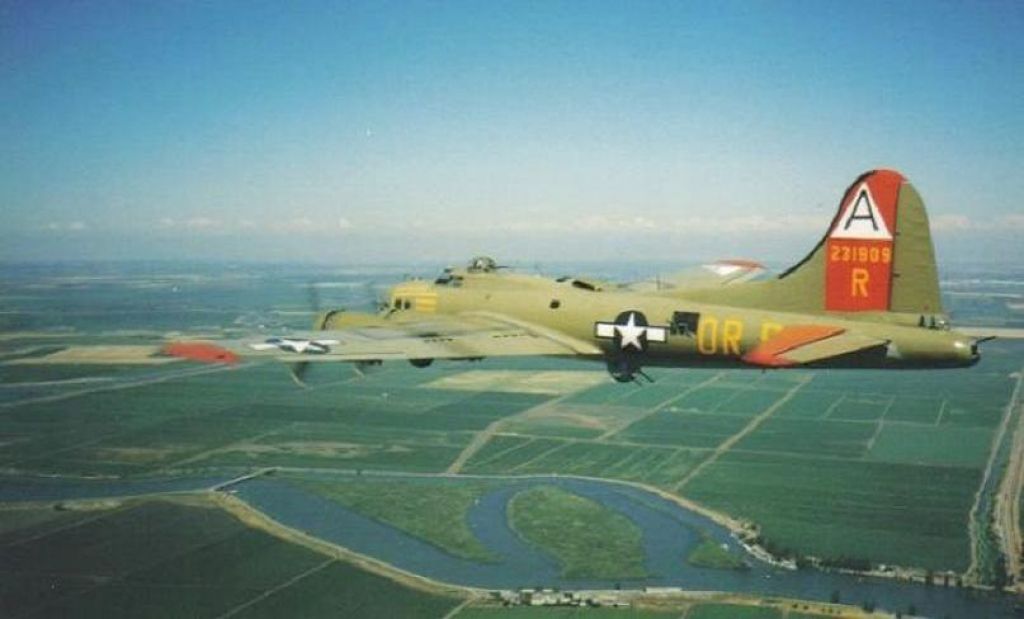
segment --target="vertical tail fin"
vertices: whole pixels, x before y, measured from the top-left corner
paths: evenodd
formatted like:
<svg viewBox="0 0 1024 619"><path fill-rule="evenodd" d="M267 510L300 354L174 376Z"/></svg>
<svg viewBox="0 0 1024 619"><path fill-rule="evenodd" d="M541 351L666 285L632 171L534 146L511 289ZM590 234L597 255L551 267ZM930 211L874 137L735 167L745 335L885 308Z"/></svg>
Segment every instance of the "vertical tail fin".
<svg viewBox="0 0 1024 619"><path fill-rule="evenodd" d="M821 310L846 312L883 311L924 314L942 313L934 251L926 212L920 195L900 173L889 170L875 170L862 175L845 192L839 208L824 238L805 259L781 275L780 280L817 279L821 284Z"/></svg>
<svg viewBox="0 0 1024 619"><path fill-rule="evenodd" d="M823 238L805 258L773 280L749 284L746 291L736 290L736 298L721 300L784 311L811 312L887 312L932 317L943 314L939 292L937 271L927 215L921 198L914 188L900 173L890 170L873 170L857 178L844 194L836 214Z"/></svg>

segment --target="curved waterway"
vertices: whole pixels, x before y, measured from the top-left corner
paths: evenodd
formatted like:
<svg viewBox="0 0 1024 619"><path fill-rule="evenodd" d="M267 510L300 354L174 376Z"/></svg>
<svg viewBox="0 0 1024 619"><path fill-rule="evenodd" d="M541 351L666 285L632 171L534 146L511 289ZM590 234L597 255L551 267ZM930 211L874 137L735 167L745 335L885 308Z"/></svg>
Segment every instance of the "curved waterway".
<svg viewBox="0 0 1024 619"><path fill-rule="evenodd" d="M236 495L278 522L403 569L446 583L492 589L513 589L539 586L569 589L679 587L685 590L727 591L829 601L833 591L839 591L843 602L853 604L872 601L880 608L905 612L911 604L921 616L984 617L1014 616L1014 598L955 589L807 569L789 570L773 566L747 555L750 571L717 570L692 566L685 559L704 534L740 553L746 554L726 529L706 517L651 492L619 483L560 477L511 478L483 496L467 515L469 526L488 549L501 559L490 564L454 556L430 543L348 509L332 501L273 478L254 478L231 488ZM562 576L557 559L519 537L508 525L507 506L513 495L534 485L552 485L593 500L629 518L642 530L648 577L634 580L568 579ZM387 479L418 480L424 484L459 483L459 479L383 474L362 476L369 483L387 483Z"/></svg>
<svg viewBox="0 0 1024 619"><path fill-rule="evenodd" d="M274 477L258 477L230 486L230 492L282 524L400 568L445 583L491 589L514 589L539 586L567 589L674 587L694 591L723 591L829 601L833 591L839 591L842 602L856 605L869 600L890 612L905 611L912 604L920 615L935 617L1014 617L1014 597L983 594L973 591L826 572L814 569L786 570L745 555L751 568L747 572L693 567L684 560L704 535L745 554L727 530L704 516L646 490L620 483L561 477L494 478L502 482L483 495L467 515L468 525L497 560L489 563L457 557L432 544ZM567 579L562 575L556 558L526 541L508 526L507 504L516 493L536 485L552 485L593 500L629 518L641 531L649 577L632 580ZM159 493L211 490L236 475L211 476L126 480L79 480L0 477L0 502L112 498ZM386 483L390 480L414 481L425 485L462 483L460 478L377 472L358 477L368 483ZM347 473L319 472L302 474L322 480L353 477Z"/></svg>

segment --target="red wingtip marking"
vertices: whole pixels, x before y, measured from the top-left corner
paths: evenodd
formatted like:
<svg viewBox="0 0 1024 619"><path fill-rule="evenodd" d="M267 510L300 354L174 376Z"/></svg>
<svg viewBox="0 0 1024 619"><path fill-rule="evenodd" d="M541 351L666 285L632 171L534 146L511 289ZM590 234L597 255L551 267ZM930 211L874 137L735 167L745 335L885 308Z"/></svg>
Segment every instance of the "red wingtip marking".
<svg viewBox="0 0 1024 619"><path fill-rule="evenodd" d="M764 265L756 261L744 259L725 259L716 261L716 264L735 266L751 269L765 269Z"/></svg>
<svg viewBox="0 0 1024 619"><path fill-rule="evenodd" d="M764 367L785 367L795 365L795 363L784 357L785 353L795 348L815 342L843 333L845 329L838 327L823 325L798 325L785 327L775 335L742 357L745 362Z"/></svg>
<svg viewBox="0 0 1024 619"><path fill-rule="evenodd" d="M163 352L168 355L206 363L218 363L233 364L239 362L239 357L231 351L211 343L201 342L174 342L164 347Z"/></svg>

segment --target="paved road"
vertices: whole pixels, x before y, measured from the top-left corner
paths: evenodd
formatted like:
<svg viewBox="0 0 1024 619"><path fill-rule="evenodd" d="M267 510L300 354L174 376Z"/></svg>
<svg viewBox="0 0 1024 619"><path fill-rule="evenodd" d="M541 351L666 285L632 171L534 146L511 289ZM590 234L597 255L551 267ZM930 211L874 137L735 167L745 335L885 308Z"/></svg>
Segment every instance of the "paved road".
<svg viewBox="0 0 1024 619"><path fill-rule="evenodd" d="M1002 542L1002 551L1006 560L1006 568L1011 580L1019 590L1024 583L1020 582L1021 570L1022 536L1020 526L1020 502L1022 486L1024 482L1024 416L1019 414L1012 438L1011 452L1009 456L1006 470L995 499L995 517L996 529ZM1020 397L1022 382L1024 382L1024 367L1018 373L1017 382L1007 409L1007 418L1012 418L1016 408L1021 406Z"/></svg>

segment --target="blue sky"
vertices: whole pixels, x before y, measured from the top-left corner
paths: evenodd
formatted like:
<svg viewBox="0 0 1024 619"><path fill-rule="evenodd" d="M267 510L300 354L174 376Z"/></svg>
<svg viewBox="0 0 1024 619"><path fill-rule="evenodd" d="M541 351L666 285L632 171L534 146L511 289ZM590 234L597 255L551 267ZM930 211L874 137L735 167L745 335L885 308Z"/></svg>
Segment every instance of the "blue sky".
<svg viewBox="0 0 1024 619"><path fill-rule="evenodd" d="M844 187L866 168L896 167L908 175L927 200L941 257L956 261L1024 258L1024 144L1024 4L1017 2L669 2L183 2L97 2L6 2L0 6L0 222L6 233L0 258L215 258L362 261L453 260L478 251L518 260L633 257L690 260L724 255L783 260L799 258L821 234Z"/></svg>

